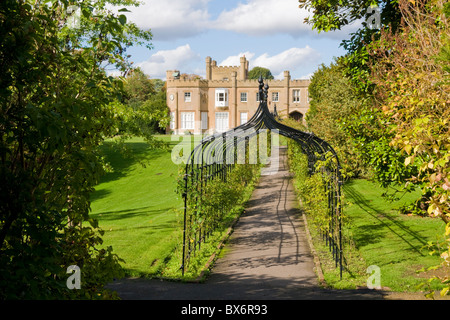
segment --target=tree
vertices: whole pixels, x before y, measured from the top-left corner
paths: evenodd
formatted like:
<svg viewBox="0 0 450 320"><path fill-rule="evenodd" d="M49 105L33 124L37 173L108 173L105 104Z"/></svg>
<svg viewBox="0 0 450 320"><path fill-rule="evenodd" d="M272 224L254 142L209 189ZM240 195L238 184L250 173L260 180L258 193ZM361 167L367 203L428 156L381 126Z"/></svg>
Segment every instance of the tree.
<svg viewBox="0 0 450 320"><path fill-rule="evenodd" d="M341 163L343 175L347 178L358 176L366 171L367 169L356 149L351 138L345 130L344 127L348 118L360 108L362 104L367 103L355 94L350 85L349 79L343 75L343 71L344 67L341 59L337 59L329 66L321 65L317 71L312 76L308 91L311 99L309 109L305 117L309 130L332 145L337 153Z"/></svg>
<svg viewBox="0 0 450 320"><path fill-rule="evenodd" d="M446 224L445 236L449 247L441 254L443 265L450 266L450 120L450 32L450 25L448 21L450 14L450 4L437 0L429 1L421 0L415 1L399 0L398 4L403 20L400 31L395 33L390 30L381 30L379 41L368 46L368 51L374 62L371 79L375 86L373 94L375 105L385 119L391 123L393 133L389 142L404 158L405 170L413 170L414 174L404 177L403 182L420 187L423 195L421 201L425 204L426 212L431 216L441 218ZM444 277L442 281L448 285L441 292L442 296L450 293L449 279Z"/></svg>
<svg viewBox="0 0 450 320"><path fill-rule="evenodd" d="M103 164L98 148L104 139L115 134L120 121L112 104L122 93L122 80L106 75L105 66L112 65L125 73L129 65L125 52L128 45L148 42L152 34L140 30L134 25L127 22L122 9L116 15L104 9L108 4L129 5L136 2L130 0L100 1L49 1L5 0L0 3L0 164L0 299L107 298L112 296L102 287L106 282L121 274L119 259L110 248L100 248L103 232L96 221L89 218L90 202L89 197L103 170ZM66 287L67 267L77 265L81 271L81 290L70 290ZM76 28L66 23L71 17L69 5L76 5L80 12Z"/></svg>
<svg viewBox="0 0 450 320"><path fill-rule="evenodd" d="M117 104L116 109L121 111L122 125L120 129L122 134L122 138L134 135L142 136L146 138L148 142L155 146L163 146L153 139L153 134L157 132L164 132L170 121L169 112L166 101L166 93L164 80L156 79L151 79L139 68L131 70L126 76L124 86L124 97L122 100L122 105Z"/></svg>
<svg viewBox="0 0 450 320"><path fill-rule="evenodd" d="M155 89L154 84L146 74L139 68L135 68L130 71L127 75L125 79L124 86L124 93L125 91L123 102L127 104L134 109L136 109L145 101L151 98L151 96L155 94Z"/></svg>
<svg viewBox="0 0 450 320"><path fill-rule="evenodd" d="M259 78L261 75L263 79L274 79L274 78L270 70L266 68L255 66L257 67L251 68L253 69L248 72L248 79L259 79Z"/></svg>
<svg viewBox="0 0 450 320"><path fill-rule="evenodd" d="M429 1L421 0L399 0L379 3L382 9L382 29L369 31L363 28L343 44L348 53L345 57L346 70L345 74L349 76L356 93L365 98L370 99L370 103L357 110L346 122L344 127L360 151L374 170L376 177L384 186L393 185L403 185L406 191L419 186L422 190L422 197L416 204L422 204L428 214L442 219L446 225L445 237L448 241L449 248L441 254L443 265L450 266L450 130L449 100L450 84L449 78L450 66L449 25L450 5L444 1L438 0ZM320 30L338 29L356 18L353 9L359 5L367 6L371 1L346 2L334 1L325 3L319 0L303 1L309 7L314 9L313 26ZM450 290L448 277L441 280L448 285L441 291L442 295L449 294ZM341 9L350 9L349 19L339 13Z"/></svg>

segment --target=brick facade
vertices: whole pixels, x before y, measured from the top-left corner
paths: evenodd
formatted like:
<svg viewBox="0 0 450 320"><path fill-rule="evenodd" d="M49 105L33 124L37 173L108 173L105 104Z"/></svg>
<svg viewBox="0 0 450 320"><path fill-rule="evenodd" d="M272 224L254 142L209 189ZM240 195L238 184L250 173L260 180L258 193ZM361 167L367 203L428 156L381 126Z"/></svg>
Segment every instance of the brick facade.
<svg viewBox="0 0 450 320"><path fill-rule="evenodd" d="M188 131L192 133L219 132L234 128L252 117L258 106L258 80L247 79L249 63L245 56L240 58L240 66L218 67L216 62L209 57L206 58L206 79L192 79L182 76L178 70L167 70L167 104L170 110L172 120L167 132L182 133ZM275 105L278 115L284 117L289 115L297 119L302 119L309 107L308 94L307 89L311 80L291 80L289 71L285 71L283 80L263 80L269 85L268 104L269 110L273 111Z"/></svg>

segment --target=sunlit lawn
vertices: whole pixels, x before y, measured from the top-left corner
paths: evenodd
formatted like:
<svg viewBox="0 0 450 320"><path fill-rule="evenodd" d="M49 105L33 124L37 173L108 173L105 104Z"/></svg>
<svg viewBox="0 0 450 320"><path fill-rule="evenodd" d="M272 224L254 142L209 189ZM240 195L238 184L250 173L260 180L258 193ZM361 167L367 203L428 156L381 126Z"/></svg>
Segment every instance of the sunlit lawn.
<svg viewBox="0 0 450 320"><path fill-rule="evenodd" d="M369 276L366 272L366 268L371 265L379 266L381 286L396 291L418 291L417 286L432 276L432 274L415 273L422 268L437 265L441 262L439 255L439 246L434 245L430 247L430 242L443 244L444 223L439 219L401 214L398 209L403 205L409 204L420 196L419 192L406 195L399 200L391 202L382 197L384 190L375 183L361 179L348 182L344 185L345 203L344 212L347 217L345 228L345 233L350 234L362 260L356 258L351 262L361 270L353 269L352 274L345 273L344 280L353 285L365 286ZM338 286L349 286L339 282L335 272L330 272L328 281ZM437 252L433 255L429 255L433 249ZM440 287L434 282L434 290Z"/></svg>
<svg viewBox="0 0 450 320"><path fill-rule="evenodd" d="M171 150L151 150L143 140L138 138L134 138L125 144L131 149L134 158L125 156L111 148L111 143L106 143L103 150L114 171L105 175L92 197L92 217L98 219L100 226L105 232L103 237L105 246L112 246L115 253L125 260L124 266L129 275L154 274L173 250L181 235L178 226L180 215L178 210L182 208L181 196L175 192L177 181L178 166L171 161ZM171 142L171 136L162 136L159 138L170 142L173 147L178 141Z"/></svg>
<svg viewBox="0 0 450 320"><path fill-rule="evenodd" d="M415 291L417 285L425 279L415 272L424 267L429 267L440 263L438 249L435 255L430 255L429 243L437 242L442 244L445 225L440 219L434 219L429 217L409 216L399 213L397 209L402 205L408 204L419 197L419 193L408 195L398 201L390 202L381 197L382 190L374 183L364 180L357 180L346 185L344 189L348 199L352 204L347 210L352 222L351 226L355 241L363 257L368 265L376 265L380 267L381 277L381 285L399 291Z"/></svg>

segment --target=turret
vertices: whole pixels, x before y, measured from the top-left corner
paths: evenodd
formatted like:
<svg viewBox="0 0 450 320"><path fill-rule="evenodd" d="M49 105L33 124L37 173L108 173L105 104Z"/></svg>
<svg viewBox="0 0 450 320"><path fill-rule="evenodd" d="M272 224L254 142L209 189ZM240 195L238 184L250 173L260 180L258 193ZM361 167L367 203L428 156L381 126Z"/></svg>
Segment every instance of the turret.
<svg viewBox="0 0 450 320"><path fill-rule="evenodd" d="M210 80L212 79L212 75L211 60L212 62L211 57L207 56L209 57L206 57L206 80Z"/></svg>
<svg viewBox="0 0 450 320"><path fill-rule="evenodd" d="M245 55L242 57L240 57L240 61L239 76L239 80L245 80L247 79L248 69L248 62L246 59Z"/></svg>

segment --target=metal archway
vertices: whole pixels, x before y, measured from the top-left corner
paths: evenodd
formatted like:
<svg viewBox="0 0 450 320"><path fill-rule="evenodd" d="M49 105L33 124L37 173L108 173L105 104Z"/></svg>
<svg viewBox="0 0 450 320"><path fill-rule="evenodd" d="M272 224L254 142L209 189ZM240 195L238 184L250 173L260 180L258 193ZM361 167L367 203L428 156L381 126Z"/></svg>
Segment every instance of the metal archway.
<svg viewBox="0 0 450 320"><path fill-rule="evenodd" d="M320 170L325 180L328 203L329 226L327 231L323 234L336 263L336 268L339 264L341 279L343 267L341 208L341 192L342 180L340 171L341 167L335 150L325 141L311 133L300 131L278 122L268 108L267 99L269 86L260 78L259 87L260 103L256 112L248 122L226 132L214 134L203 139L199 144L195 146L186 163L184 177L184 189L183 194L184 202L183 247L181 269L184 276L186 264L189 260L192 252L200 248L202 243L217 225L218 221L211 221L207 223L205 218L201 223L195 224L197 228L192 228L193 222L196 218L195 210L201 210L197 208L188 209L188 201L193 197L200 197L207 182L219 177L225 182L228 173L238 161L239 151L248 152L248 145L250 140L265 130L275 131L282 135L299 143L302 151L307 157L309 175L316 174L316 163L321 160L324 164Z"/></svg>

